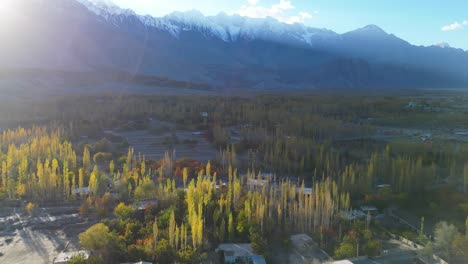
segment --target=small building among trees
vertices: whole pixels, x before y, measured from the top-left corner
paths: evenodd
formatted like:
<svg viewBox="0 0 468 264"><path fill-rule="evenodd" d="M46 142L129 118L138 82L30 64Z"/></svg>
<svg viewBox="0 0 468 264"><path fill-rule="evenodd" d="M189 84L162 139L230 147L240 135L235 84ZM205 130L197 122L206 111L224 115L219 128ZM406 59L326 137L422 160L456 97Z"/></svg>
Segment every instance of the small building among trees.
<svg viewBox="0 0 468 264"><path fill-rule="evenodd" d="M225 264L236 264L240 263L247 264L266 264L265 259L261 256L254 254L251 244L220 244L216 250L217 253L221 253L223 256L223 260Z"/></svg>
<svg viewBox="0 0 468 264"><path fill-rule="evenodd" d="M87 187L81 187L83 188L78 188L74 189L73 193L78 196L85 197L90 193L89 188Z"/></svg>

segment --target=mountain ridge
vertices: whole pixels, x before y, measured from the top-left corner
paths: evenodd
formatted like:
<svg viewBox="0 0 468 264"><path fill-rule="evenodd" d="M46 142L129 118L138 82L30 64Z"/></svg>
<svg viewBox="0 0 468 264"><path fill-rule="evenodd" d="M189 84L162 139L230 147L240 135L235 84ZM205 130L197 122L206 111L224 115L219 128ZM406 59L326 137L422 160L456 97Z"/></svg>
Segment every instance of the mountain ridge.
<svg viewBox="0 0 468 264"><path fill-rule="evenodd" d="M254 18L246 17L236 14L230 15L223 11L220 12L216 15L210 16L206 16L198 10L194 9L186 11L174 11L164 16L156 17L148 14L144 15L137 14L137 13L130 9L121 8L109 1L103 0L76 0L98 15L103 15L99 11L95 11L97 7L101 11L104 11L112 15L119 15L134 16L139 18L143 24L150 26L157 27L162 22L156 23L153 21L170 21L178 23L182 23L186 25L193 24L206 28L210 28L209 23L203 23L201 20L218 23L214 26L217 27L222 26L227 32L225 33L231 33L226 27L221 20L221 18L230 18L231 20L241 20L245 23L253 21L259 21L263 22L268 21L274 21L275 26L282 25L284 31L284 28L301 28L307 31L312 31L324 33L327 33L332 36L338 36L347 35L351 33L364 32L368 33L371 32L399 38L393 34L388 33L376 24L369 24L359 28L340 34L329 29L323 28L317 28L298 23L288 24L271 17L261 18ZM447 42L441 42L434 45L425 46L420 44L421 47L439 46L437 44L443 43L445 48L451 48L468 52L468 50L452 47ZM221 37L222 40L228 41L228 39ZM261 28L261 30L265 30L265 28Z"/></svg>
<svg viewBox="0 0 468 264"><path fill-rule="evenodd" d="M468 65L468 53L459 49L415 46L392 34L388 34L378 26L370 25L342 34L325 29L318 29L298 24L284 24L272 18L259 19L221 13L215 16L204 16L199 11L175 12L160 18L138 15L133 11L86 0L6 0L20 6L18 18L11 16L0 17L8 23L17 25L14 31L0 25L0 38L18 41L3 44L0 63L1 68L44 68L79 71L122 71L137 75L158 76L186 82L205 83L223 87L300 89L333 88L427 88L453 86L466 88L468 81L464 70Z"/></svg>

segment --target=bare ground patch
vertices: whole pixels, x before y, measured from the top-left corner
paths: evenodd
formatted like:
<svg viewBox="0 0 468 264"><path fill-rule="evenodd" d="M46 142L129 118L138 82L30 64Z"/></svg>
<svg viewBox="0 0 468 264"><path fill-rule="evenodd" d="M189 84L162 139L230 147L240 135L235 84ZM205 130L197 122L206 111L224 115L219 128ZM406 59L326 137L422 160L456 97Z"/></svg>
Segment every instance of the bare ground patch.
<svg viewBox="0 0 468 264"><path fill-rule="evenodd" d="M48 208L39 208L33 217L26 215L21 209L15 208L11 208L9 212L4 212L0 217L0 223L4 223L0 226L0 263L52 263L54 258L63 250L67 244L73 249L78 248L78 234L82 232L92 225L92 221L88 221L75 213L69 215L70 207L64 208L64 214L59 214L60 208L56 207L52 209ZM54 215L49 214L53 211Z"/></svg>

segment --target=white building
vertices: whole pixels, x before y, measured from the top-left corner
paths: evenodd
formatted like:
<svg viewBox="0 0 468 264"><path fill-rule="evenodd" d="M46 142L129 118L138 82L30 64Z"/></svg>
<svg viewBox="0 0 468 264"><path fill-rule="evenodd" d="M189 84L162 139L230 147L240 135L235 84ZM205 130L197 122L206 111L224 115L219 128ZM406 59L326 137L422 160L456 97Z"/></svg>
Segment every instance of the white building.
<svg viewBox="0 0 468 264"><path fill-rule="evenodd" d="M84 187L82 188L78 188L74 189L73 193L76 195L80 195L84 196L89 194L89 189L88 187Z"/></svg>

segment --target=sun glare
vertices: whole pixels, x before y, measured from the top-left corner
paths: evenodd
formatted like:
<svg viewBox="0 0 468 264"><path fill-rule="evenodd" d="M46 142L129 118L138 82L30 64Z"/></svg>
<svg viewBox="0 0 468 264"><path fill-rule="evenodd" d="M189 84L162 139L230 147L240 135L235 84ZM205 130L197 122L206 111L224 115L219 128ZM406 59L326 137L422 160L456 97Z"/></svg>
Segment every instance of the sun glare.
<svg viewBox="0 0 468 264"><path fill-rule="evenodd" d="M0 22L1 20L0 27L2 27L11 28L14 23L15 13L17 16L16 9L17 9L14 3L14 1L8 0L0 0Z"/></svg>
<svg viewBox="0 0 468 264"><path fill-rule="evenodd" d="M12 1L6 0L4 1L0 1L0 15L3 16L10 14L13 10L13 8Z"/></svg>
<svg viewBox="0 0 468 264"><path fill-rule="evenodd" d="M1 1L0 4L0 11L5 11L9 5L10 6L11 6L11 2L7 0L8 1Z"/></svg>

